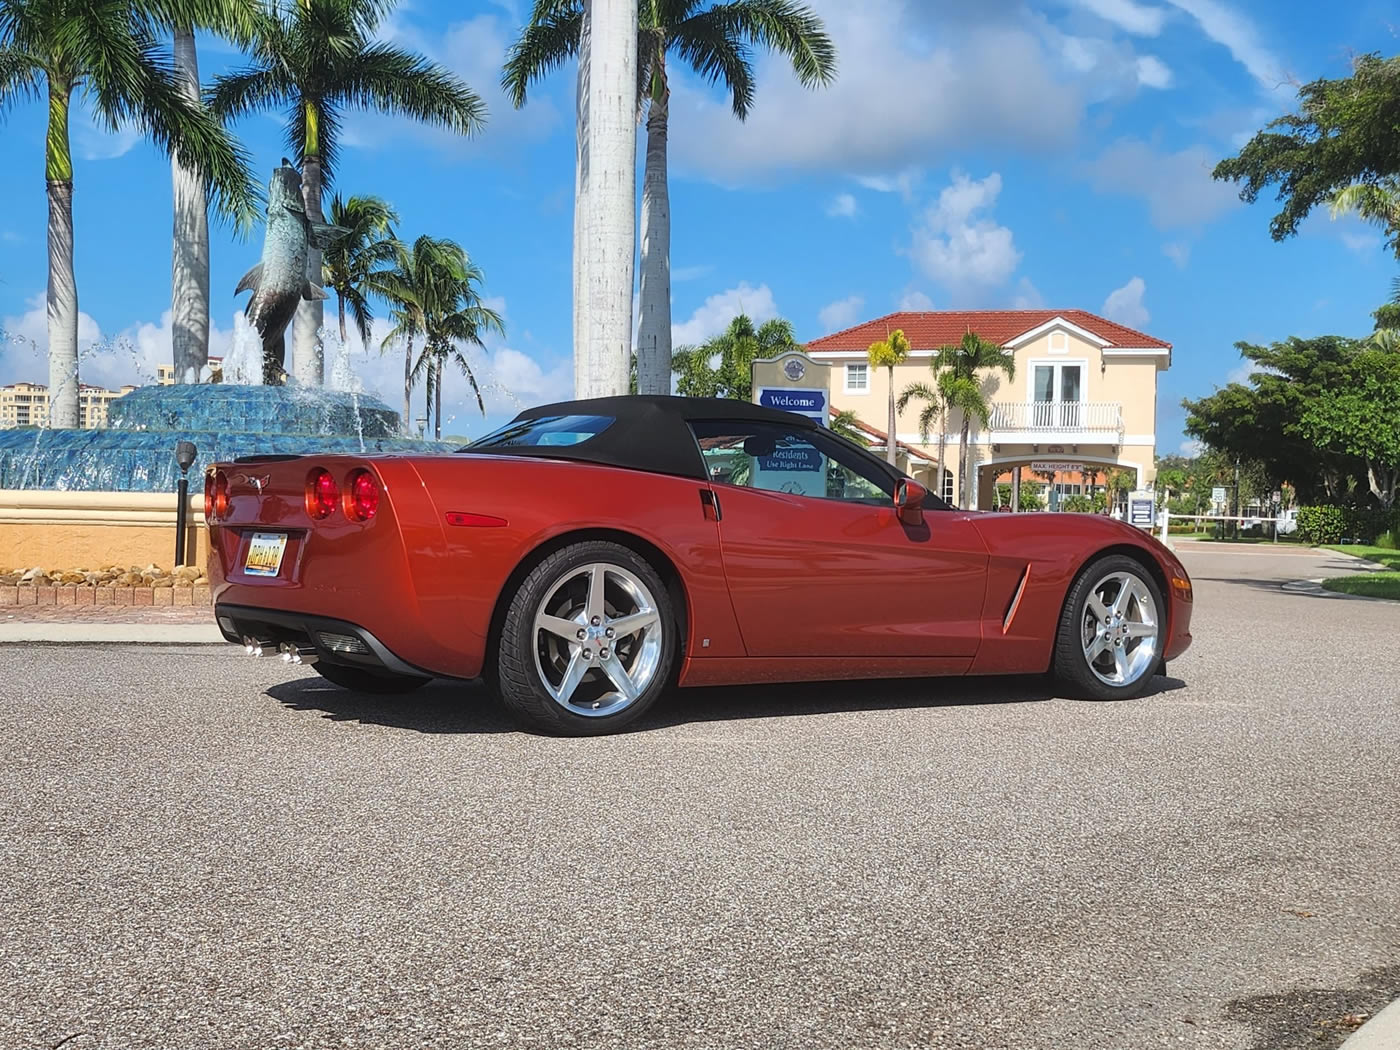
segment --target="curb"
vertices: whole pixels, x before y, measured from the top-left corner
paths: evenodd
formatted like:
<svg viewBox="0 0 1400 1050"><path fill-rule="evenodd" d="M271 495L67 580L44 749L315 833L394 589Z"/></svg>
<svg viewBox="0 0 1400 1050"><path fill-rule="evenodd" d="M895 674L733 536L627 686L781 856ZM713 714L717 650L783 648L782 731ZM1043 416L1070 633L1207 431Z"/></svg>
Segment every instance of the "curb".
<svg viewBox="0 0 1400 1050"><path fill-rule="evenodd" d="M0 623L0 645L40 644L59 645L166 644L229 644L215 624L138 624L110 623Z"/></svg>
<svg viewBox="0 0 1400 1050"><path fill-rule="evenodd" d="M1281 589L1288 593L1302 594L1333 599L1351 600L1396 605L1400 605L1400 601L1394 599L1352 594L1331 590L1322 586L1323 581L1333 577L1291 581L1282 584Z"/></svg>
<svg viewBox="0 0 1400 1050"><path fill-rule="evenodd" d="M1400 1000L1396 1000L1365 1023L1341 1044L1340 1050L1393 1050L1400 1045Z"/></svg>

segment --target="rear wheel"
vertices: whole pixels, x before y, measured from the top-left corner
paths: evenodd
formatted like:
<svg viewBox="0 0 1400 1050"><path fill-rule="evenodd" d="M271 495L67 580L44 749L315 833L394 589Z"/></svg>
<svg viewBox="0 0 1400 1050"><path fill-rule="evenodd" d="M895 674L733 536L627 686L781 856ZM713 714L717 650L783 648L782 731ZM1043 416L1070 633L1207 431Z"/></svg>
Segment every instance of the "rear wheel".
<svg viewBox="0 0 1400 1050"><path fill-rule="evenodd" d="M336 685L349 690L381 695L409 693L429 683L430 678L375 671L361 668L318 661L311 666L322 677Z"/></svg>
<svg viewBox="0 0 1400 1050"><path fill-rule="evenodd" d="M653 567L633 550L607 541L589 541L571 545L545 558L521 583L510 601L501 635L495 678L503 702L518 719L532 729L564 735L595 735L616 731L642 715L667 687L677 648L677 631L669 594Z"/></svg>
<svg viewBox="0 0 1400 1050"><path fill-rule="evenodd" d="M1074 697L1099 700L1127 699L1143 694L1161 665L1165 625L1165 605L1155 579L1141 563L1127 556L1113 555L1096 561L1084 569L1069 591L1058 629L1054 661L1054 674Z"/></svg>

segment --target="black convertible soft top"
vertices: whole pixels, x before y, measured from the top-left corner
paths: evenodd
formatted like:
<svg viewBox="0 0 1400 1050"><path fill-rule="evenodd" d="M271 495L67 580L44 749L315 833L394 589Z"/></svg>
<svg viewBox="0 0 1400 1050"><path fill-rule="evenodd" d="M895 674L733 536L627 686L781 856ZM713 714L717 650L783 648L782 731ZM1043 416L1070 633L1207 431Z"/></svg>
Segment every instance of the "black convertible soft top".
<svg viewBox="0 0 1400 1050"><path fill-rule="evenodd" d="M797 429L818 429L818 424L807 417L734 399L647 395L626 395L568 401L533 407L520 412L511 423L554 417L610 417L613 422L588 439L567 445L492 445L492 434L460 451L487 454L526 455L591 462L704 480L707 476L704 461L688 423L693 420L734 419L765 421Z"/></svg>

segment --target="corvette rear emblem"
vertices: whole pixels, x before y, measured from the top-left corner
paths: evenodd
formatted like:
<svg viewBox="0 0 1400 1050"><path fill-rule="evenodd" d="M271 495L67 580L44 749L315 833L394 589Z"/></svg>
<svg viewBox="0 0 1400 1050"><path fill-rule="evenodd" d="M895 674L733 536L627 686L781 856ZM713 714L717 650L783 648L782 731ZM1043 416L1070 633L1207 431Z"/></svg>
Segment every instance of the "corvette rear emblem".
<svg viewBox="0 0 1400 1050"><path fill-rule="evenodd" d="M256 489L260 496L265 486L270 480L270 475L256 476L245 474L239 474L234 476L234 480L241 480L247 483Z"/></svg>

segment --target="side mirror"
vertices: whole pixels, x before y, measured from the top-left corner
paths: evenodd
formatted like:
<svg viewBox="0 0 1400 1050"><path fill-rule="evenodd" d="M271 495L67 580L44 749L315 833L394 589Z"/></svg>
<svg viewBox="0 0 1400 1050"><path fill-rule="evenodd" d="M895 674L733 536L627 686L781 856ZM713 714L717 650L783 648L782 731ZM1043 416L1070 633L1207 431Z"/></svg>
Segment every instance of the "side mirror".
<svg viewBox="0 0 1400 1050"><path fill-rule="evenodd" d="M915 480L903 479L898 482L894 495L894 506L901 524L915 526L923 524L923 503L929 491Z"/></svg>

